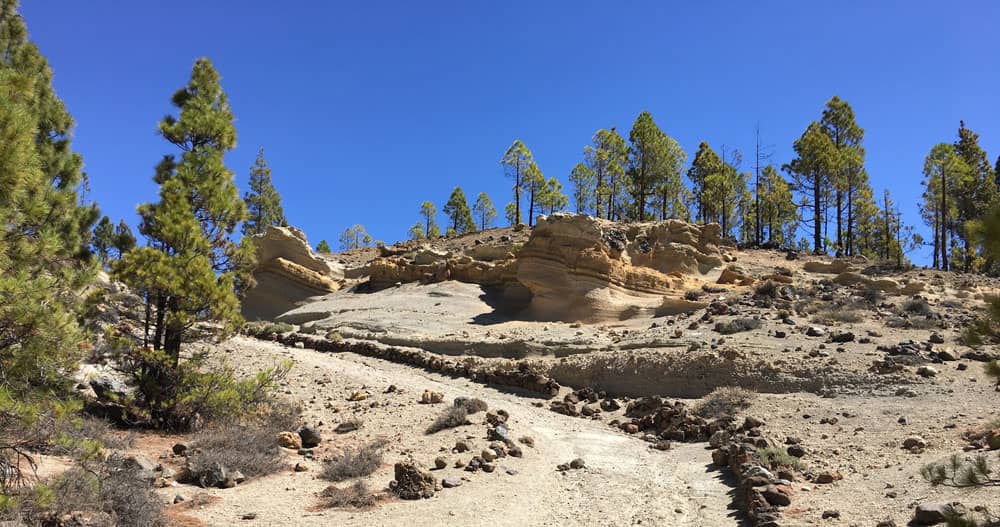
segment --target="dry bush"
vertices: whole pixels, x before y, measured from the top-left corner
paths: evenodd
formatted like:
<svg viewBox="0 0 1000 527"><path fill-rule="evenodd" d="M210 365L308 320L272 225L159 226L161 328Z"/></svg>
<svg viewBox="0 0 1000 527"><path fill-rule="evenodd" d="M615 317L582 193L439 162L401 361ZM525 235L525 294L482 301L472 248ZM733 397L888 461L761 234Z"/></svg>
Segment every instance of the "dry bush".
<svg viewBox="0 0 1000 527"><path fill-rule="evenodd" d="M117 519L117 525L143 527L162 527L167 525L160 498L154 492L150 481L138 470L128 465L123 457L111 456L106 462L92 463L85 467L74 467L47 481L26 489L12 497L7 511L0 513L0 517L9 516L19 517L28 525L48 525L62 516L74 512L91 513L112 512Z"/></svg>
<svg viewBox="0 0 1000 527"><path fill-rule="evenodd" d="M344 481L348 479L370 475L381 466L383 458L383 451L386 441L382 440L377 440L355 448L346 449L326 463L320 475L324 479L334 482Z"/></svg>
<svg viewBox="0 0 1000 527"><path fill-rule="evenodd" d="M360 509L373 507L381 499L380 495L372 493L364 482L358 481L351 485L343 488L341 488L331 485L321 492L322 505L327 508L355 508Z"/></svg>
<svg viewBox="0 0 1000 527"><path fill-rule="evenodd" d="M693 408L695 415L708 419L716 419L734 416L740 411L750 407L754 398L756 397L756 393L741 387L721 387L714 390Z"/></svg>
<svg viewBox="0 0 1000 527"><path fill-rule="evenodd" d="M868 304L872 305L876 305L884 301L885 297L883 291L875 287L865 287L862 292L861 296Z"/></svg>
<svg viewBox="0 0 1000 527"><path fill-rule="evenodd" d="M265 322L249 322L245 326L248 333L261 334L265 335L274 333L281 334L290 332L295 329L293 325L287 323L273 322Z"/></svg>
<svg viewBox="0 0 1000 527"><path fill-rule="evenodd" d="M474 398L459 397L454 400L453 406L458 407L464 407L469 415L475 414L480 412L484 412L488 410L488 404L480 399Z"/></svg>
<svg viewBox="0 0 1000 527"><path fill-rule="evenodd" d="M692 302L700 300L704 293L699 290L687 290L684 295L685 300L692 301Z"/></svg>
<svg viewBox="0 0 1000 527"><path fill-rule="evenodd" d="M298 406L282 401L274 401L265 413L245 422L232 421L215 424L195 434L193 441L193 449L187 463L186 478L195 481L216 463L230 471L239 470L244 476L252 477L270 474L282 470L285 466L281 450L275 438L281 431L296 430L301 419Z"/></svg>
<svg viewBox="0 0 1000 527"><path fill-rule="evenodd" d="M715 326L715 331L724 335L734 334L740 332L755 330L760 328L762 324L762 321L758 319L744 318L736 319L726 322L718 322Z"/></svg>
<svg viewBox="0 0 1000 527"><path fill-rule="evenodd" d="M445 410L426 430L426 434L432 434L442 430L470 424L467 418L468 414L468 410L464 406L456 407L453 406Z"/></svg>
<svg viewBox="0 0 1000 527"><path fill-rule="evenodd" d="M772 280L767 280L760 283L754 288L754 296L758 298L777 298L778 288L777 284Z"/></svg>
<svg viewBox="0 0 1000 527"><path fill-rule="evenodd" d="M838 323L859 323L865 320L864 309L855 304L846 304L848 305L838 306L831 305L818 308L814 313L812 317L813 322L826 325L834 325Z"/></svg>
<svg viewBox="0 0 1000 527"><path fill-rule="evenodd" d="M913 315L928 316L932 316L934 313L927 300L919 297L915 297L904 302L900 308L905 312Z"/></svg>

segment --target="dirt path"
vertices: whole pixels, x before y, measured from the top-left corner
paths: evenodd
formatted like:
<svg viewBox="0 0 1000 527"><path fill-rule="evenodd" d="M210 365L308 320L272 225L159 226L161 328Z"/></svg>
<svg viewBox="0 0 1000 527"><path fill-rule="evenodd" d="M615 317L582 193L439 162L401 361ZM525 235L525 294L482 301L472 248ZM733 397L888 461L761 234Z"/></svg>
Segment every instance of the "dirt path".
<svg viewBox="0 0 1000 527"><path fill-rule="evenodd" d="M210 525L358 525L406 525L411 527L447 525L540 526L592 525L715 526L738 525L723 474L709 469L710 453L701 445L680 445L665 453L651 449L645 441L616 432L605 423L562 416L531 404L538 400L401 365L350 354L324 354L239 337L224 344L232 363L249 371L288 357L295 362L285 395L308 402L304 414L308 423L323 422L324 443L321 450L381 437L390 439L385 466L365 480L375 489L384 488L392 478L392 463L409 457L429 467L437 456L468 461L472 454L451 454L450 449L458 439L470 439L476 452L487 445L482 413L472 417L473 424L427 436L422 432L444 406L415 403L424 388L445 393L446 405L456 396L480 397L493 409L505 409L511 416L509 423L513 437L532 436L536 448L525 448L524 458L501 458L494 473L471 473L451 467L433 473L440 479L456 476L469 479L461 487L443 490L427 501L388 501L372 510L316 510L318 492L328 484L316 477L321 463L311 461L308 473L286 472L244 484L230 490L171 489L171 493L210 494L223 499L188 512ZM332 433L334 424L353 416L366 420L361 430L343 436ZM558 473L555 466L579 457L585 460L588 468ZM372 397L360 403L346 402L348 393L367 388ZM244 515L256 514L253 520L240 520ZM383 393L390 384L398 391Z"/></svg>

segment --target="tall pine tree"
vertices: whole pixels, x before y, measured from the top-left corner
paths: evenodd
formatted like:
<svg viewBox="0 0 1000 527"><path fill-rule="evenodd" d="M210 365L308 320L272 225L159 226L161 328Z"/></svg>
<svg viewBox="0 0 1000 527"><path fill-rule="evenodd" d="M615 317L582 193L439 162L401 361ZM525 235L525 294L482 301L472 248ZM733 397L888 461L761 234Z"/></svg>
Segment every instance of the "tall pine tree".
<svg viewBox="0 0 1000 527"><path fill-rule="evenodd" d="M464 193L460 187L455 187L442 211L448 216L451 221L451 227L456 233L461 234L469 232L474 232L476 229L476 224L473 218Z"/></svg>
<svg viewBox="0 0 1000 527"><path fill-rule="evenodd" d="M166 410L176 401L180 388L177 378L181 346L193 326L200 321L215 321L226 331L231 331L241 322L237 288L246 283L254 255L249 244L237 245L230 238L239 222L246 218L246 205L240 197L231 172L224 164L224 157L236 144L236 133L228 100L219 83L219 74L207 58L195 61L189 83L173 94L172 101L180 116L167 115L159 124L159 134L182 152L179 161L169 156L158 165L155 180L160 184L159 201L138 206L141 219L140 232L150 241L149 245L129 251L114 267L115 275L148 300L146 344L162 354L162 360L148 363L150 380L155 383L155 389L144 390L154 418L167 418Z"/></svg>
<svg viewBox="0 0 1000 527"><path fill-rule="evenodd" d="M286 226L287 224L281 204L281 198L271 182L271 171L264 157L264 150L261 146L250 172L249 186L250 190L244 196L248 211L247 221L243 223L242 230L244 235L262 234L269 226Z"/></svg>

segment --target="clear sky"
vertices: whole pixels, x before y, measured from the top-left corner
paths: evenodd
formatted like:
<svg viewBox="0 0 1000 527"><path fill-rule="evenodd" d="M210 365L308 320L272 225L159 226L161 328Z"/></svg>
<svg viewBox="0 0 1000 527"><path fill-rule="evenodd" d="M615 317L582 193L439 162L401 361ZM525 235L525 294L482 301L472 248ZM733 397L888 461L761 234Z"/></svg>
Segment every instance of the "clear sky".
<svg viewBox="0 0 1000 527"><path fill-rule="evenodd" d="M152 166L172 148L155 133L157 120L172 110L168 98L186 82L195 58L209 56L220 71L236 117L239 147L226 158L242 189L258 148L263 146L290 223L304 228L313 244L326 237L334 246L340 230L359 222L376 238L388 242L405 238L424 199L441 207L456 184L472 199L481 191L489 192L499 212L512 197L498 161L513 139L520 138L532 149L542 171L568 184L568 174L596 129L615 126L625 135L639 111L649 110L662 129L680 142L691 158L701 140L743 150L748 168L757 124L777 166L793 158L791 145L833 94L850 101L866 134L867 166L877 195L888 186L910 223L916 223L923 158L934 143L954 140L960 119L978 133L992 163L1000 153L1000 1L689 2L527 1L379 2L180 0L165 2L94 0L23 0L22 10L32 36L54 67L56 89L77 121L75 148L83 154L95 199L106 214L135 223L135 205L157 198Z"/></svg>

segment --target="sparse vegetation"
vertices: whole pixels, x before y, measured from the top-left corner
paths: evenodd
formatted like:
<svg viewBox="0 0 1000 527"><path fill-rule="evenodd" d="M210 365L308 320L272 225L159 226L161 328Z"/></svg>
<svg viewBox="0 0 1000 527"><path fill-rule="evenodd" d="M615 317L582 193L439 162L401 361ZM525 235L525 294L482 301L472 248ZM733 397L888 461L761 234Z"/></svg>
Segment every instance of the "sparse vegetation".
<svg viewBox="0 0 1000 527"><path fill-rule="evenodd" d="M716 331L724 335L732 334L759 329L762 325L762 321L758 319L746 318L740 318L725 322L720 322L716 323L715 328Z"/></svg>
<svg viewBox="0 0 1000 527"><path fill-rule="evenodd" d="M471 398L459 397L454 400L454 406L464 408L467 412L468 415L484 412L488 410L488 404L480 399L476 398Z"/></svg>
<svg viewBox="0 0 1000 527"><path fill-rule="evenodd" d="M754 289L754 296L758 298L769 298L773 299L777 297L778 289L777 283L772 280L766 280L756 285Z"/></svg>
<svg viewBox="0 0 1000 527"><path fill-rule="evenodd" d="M684 298L689 301L698 301L703 296L704 292L699 290L689 290L684 293Z"/></svg>
<svg viewBox="0 0 1000 527"><path fill-rule="evenodd" d="M469 413L467 409L463 406L453 406L444 410L428 428L426 431L427 434L432 434L447 429L470 424L467 417Z"/></svg>
<svg viewBox="0 0 1000 527"><path fill-rule="evenodd" d="M346 449L326 462L321 473L321 478L334 482L338 482L371 474L381 466L383 458L383 451L386 441L382 440L377 440L360 446Z"/></svg>
<svg viewBox="0 0 1000 527"><path fill-rule="evenodd" d="M715 389L693 408L693 412L700 417L708 419L716 419L734 416L741 411L750 407L756 394L749 390L739 387L721 387Z"/></svg>
<svg viewBox="0 0 1000 527"><path fill-rule="evenodd" d="M322 500L322 505L327 508L349 508L362 509L372 507L380 501L381 496L371 492L366 484L360 480L348 486L341 488L332 485L323 490L320 495Z"/></svg>
<svg viewBox="0 0 1000 527"><path fill-rule="evenodd" d="M275 437L282 431L298 429L299 420L299 408L287 403L277 403L266 411L243 421L230 421L214 424L196 434L193 439L193 451L188 459L186 479L196 482L215 466L221 466L227 471L240 471L245 477L254 477L274 473L283 469L286 465Z"/></svg>
<svg viewBox="0 0 1000 527"><path fill-rule="evenodd" d="M865 311L854 305L846 305L844 306L824 306L817 309L813 314L812 319L815 323L827 325L835 325L839 323L857 323L862 322L865 318Z"/></svg>
<svg viewBox="0 0 1000 527"><path fill-rule="evenodd" d="M909 314L923 316L925 317L932 316L934 313L930 305L927 300L919 297L917 297L904 301L901 307L902 311Z"/></svg>
<svg viewBox="0 0 1000 527"><path fill-rule="evenodd" d="M292 331L296 328L291 324L280 322L271 322L262 321L258 322L250 322L245 325L245 329L249 332L255 334L284 334Z"/></svg>
<svg viewBox="0 0 1000 527"><path fill-rule="evenodd" d="M786 450L780 447L758 448L757 454L764 465L772 469L780 467L790 467L800 471L803 467L802 461L799 458L789 455Z"/></svg>

